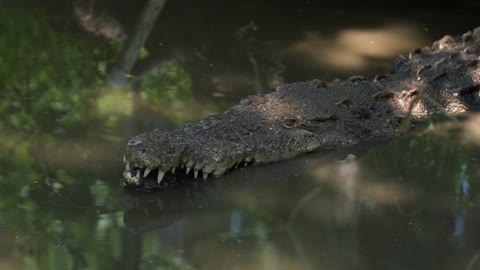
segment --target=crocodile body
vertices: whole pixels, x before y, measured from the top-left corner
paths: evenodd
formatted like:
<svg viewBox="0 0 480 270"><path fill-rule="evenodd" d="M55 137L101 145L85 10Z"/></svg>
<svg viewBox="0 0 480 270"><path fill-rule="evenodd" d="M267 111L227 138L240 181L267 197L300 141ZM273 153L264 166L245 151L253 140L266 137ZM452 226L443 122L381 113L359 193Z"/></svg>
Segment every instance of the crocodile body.
<svg viewBox="0 0 480 270"><path fill-rule="evenodd" d="M328 82L317 80L285 84L270 93L248 97L226 111L206 118L196 123L190 123L169 131L156 129L131 138L126 144L124 182L143 191L167 187L164 176L170 177L174 173L192 173L196 177L219 176L241 164L258 164L291 158L299 154L320 149L332 149L349 146L380 136L391 136L399 133L400 119L406 116L415 119L422 119L435 114L444 113L453 115L480 110L480 27L456 37L445 36L430 47L412 50L407 56L401 55L395 59L392 72L368 80L361 76L353 76L347 79Z"/></svg>

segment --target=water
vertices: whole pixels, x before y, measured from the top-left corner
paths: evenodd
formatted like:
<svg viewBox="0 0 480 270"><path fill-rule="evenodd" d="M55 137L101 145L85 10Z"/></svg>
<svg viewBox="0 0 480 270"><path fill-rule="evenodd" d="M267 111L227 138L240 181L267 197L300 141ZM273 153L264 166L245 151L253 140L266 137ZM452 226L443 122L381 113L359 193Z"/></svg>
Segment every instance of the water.
<svg viewBox="0 0 480 270"><path fill-rule="evenodd" d="M111 1L78 1L72 4L19 0L3 3L0 12L0 77L0 269L464 269L480 269L479 200L477 185L480 178L478 115L462 119L458 125L444 119L427 122L405 136L363 144L352 148L308 154L294 159L261 166L248 166L216 179L190 181L169 191L147 194L123 189L121 182L123 145L130 136L155 127L171 128L225 109L247 95L265 91L284 81L343 78L353 74L373 75L388 72L394 56L413 48L427 45L444 34L460 34L477 26L479 5L474 1L463 1L448 10L413 7L398 3L367 2L329 6L307 1L267 1L238 4L222 1L208 4L168 1L141 52L141 59L120 77L112 76L111 67L119 63L122 44L131 37L144 3L118 3Z"/></svg>

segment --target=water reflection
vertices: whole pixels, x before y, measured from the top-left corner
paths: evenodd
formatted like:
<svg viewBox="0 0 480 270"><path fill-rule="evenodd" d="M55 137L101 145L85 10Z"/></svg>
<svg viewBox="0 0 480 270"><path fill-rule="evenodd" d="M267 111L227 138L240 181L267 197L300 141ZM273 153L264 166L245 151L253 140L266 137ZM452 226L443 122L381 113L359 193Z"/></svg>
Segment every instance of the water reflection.
<svg viewBox="0 0 480 270"><path fill-rule="evenodd" d="M199 268L234 269L247 265L253 269L262 269L266 265L280 269L381 269L393 267L421 269L430 265L458 264L455 249L462 248L468 255L475 251L475 229L479 219L471 218L470 211L476 212L477 197L466 180L479 173L478 168L469 171L466 165L473 161L467 151L436 136L412 134L408 137L381 144L369 150L352 148L347 151L357 152L360 158L353 158L352 154L343 160L337 159L346 155L341 153L308 155L288 162L295 162L294 167L304 169L293 172L282 163L250 168L227 175L221 181L209 180L196 187L193 179L186 183L186 191L183 199L177 194L169 198L170 193L138 194L133 196L137 201L137 208L126 211L125 222L130 229L159 232L161 240L172 232L181 233L183 255L193 259ZM426 247L433 251L428 257L421 251ZM435 254L449 254L453 256L447 256L439 260ZM145 211L142 207L151 207L156 210ZM201 260L195 260L196 256L203 256ZM281 181L282 176L291 180ZM255 182L243 181L254 178ZM162 201L160 210L158 200ZM464 265L469 261L464 258Z"/></svg>
<svg viewBox="0 0 480 270"><path fill-rule="evenodd" d="M471 188L469 180L465 174L466 170L467 164L462 165L462 172L458 180L455 195L457 216L455 217L453 230L452 237L457 244L461 248L465 248L465 241L464 237L465 229L465 221L467 213L467 208L464 204L470 200L470 188Z"/></svg>
<svg viewBox="0 0 480 270"><path fill-rule="evenodd" d="M420 45L423 47L428 45L421 32L422 28L415 25L408 26L403 24L401 25L387 25L383 26L378 29L345 29L337 33L335 37L324 36L320 33L309 32L305 34L305 38L293 44L288 50L289 54L294 54L294 57L308 59L309 65L316 65L322 68L346 70L353 72L360 70L365 70L369 68L373 65L383 65L384 68L389 68L391 59L402 53Z"/></svg>
<svg viewBox="0 0 480 270"><path fill-rule="evenodd" d="M129 83L123 88L113 88L108 80L108 71L120 54L127 34L135 25L144 3L109 5L109 1L76 1L60 5L55 1L6 1L0 10L0 39L3 45L0 75L0 269L432 269L476 269L478 265L478 204L477 181L480 177L478 162L478 116L471 116L459 122L436 122L402 138L333 152L316 153L269 165L244 168L219 179L197 180L186 178L184 184L167 192L147 194L121 189L123 143L129 136L154 127L172 128L180 123L197 119L231 105L243 96L273 87L284 80L310 79L326 72L308 65L303 58L284 54L291 48L300 54L324 56L321 63L335 63L338 69L327 76L336 77L350 70L356 62L362 70L372 58L386 58L408 47L417 47L444 33L460 33L477 25L478 15L461 17L429 24L430 32L423 31L424 20L417 19L413 24L401 23L411 19L389 9L375 13L388 15L389 20L370 14L356 20L328 23L336 13L318 9L315 3L277 3L273 1L252 2L233 7L228 1L217 6L169 0L128 75ZM357 72L368 75L375 72L369 69ZM321 53L314 45L327 45ZM351 19L356 12L343 10ZM349 61L339 61L342 55L349 56ZM70 19L75 13L80 25ZM299 33L314 33L310 39ZM346 158L350 152L358 158Z"/></svg>

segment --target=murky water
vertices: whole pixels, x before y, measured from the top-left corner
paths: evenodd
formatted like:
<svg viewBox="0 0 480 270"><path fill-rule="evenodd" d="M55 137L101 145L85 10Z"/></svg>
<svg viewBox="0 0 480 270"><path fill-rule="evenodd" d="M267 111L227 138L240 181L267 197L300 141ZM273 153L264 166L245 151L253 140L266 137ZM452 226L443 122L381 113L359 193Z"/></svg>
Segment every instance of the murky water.
<svg viewBox="0 0 480 270"><path fill-rule="evenodd" d="M480 117L473 115L456 123L446 119L424 123L405 136L363 144L353 148L307 154L291 160L240 169L217 179L190 180L172 190L148 194L123 189L121 184L123 145L130 136L155 127L171 128L222 110L248 95L271 89L280 83L316 78L333 79L355 74L373 75L387 72L395 55L426 45L446 34L460 34L477 26L480 7L475 1L463 1L449 10L435 10L378 2L332 6L306 1L277 2L273 1L251 1L235 6L228 1L206 4L184 1L167 1L157 20L149 38L143 46L138 60L133 63L122 48L133 41L140 30L134 27L146 4L83 0L60 5L55 1L18 1L0 1L0 242L0 269L399 269L480 269L480 215L478 185L480 178Z"/></svg>

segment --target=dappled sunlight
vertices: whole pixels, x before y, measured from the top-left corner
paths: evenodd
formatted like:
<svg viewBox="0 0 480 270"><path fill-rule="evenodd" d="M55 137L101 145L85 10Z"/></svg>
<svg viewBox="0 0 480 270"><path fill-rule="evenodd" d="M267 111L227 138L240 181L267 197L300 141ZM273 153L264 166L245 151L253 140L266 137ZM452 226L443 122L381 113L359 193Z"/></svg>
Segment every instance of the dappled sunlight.
<svg viewBox="0 0 480 270"><path fill-rule="evenodd" d="M401 25L390 25L379 29L366 30L362 29L347 29L340 32L337 36L336 43L342 47L356 54L363 56L375 58L391 58L401 53L416 47L419 43L426 42L419 31L415 28Z"/></svg>
<svg viewBox="0 0 480 270"><path fill-rule="evenodd" d="M164 119L168 119L179 123L188 121L197 120L213 112L218 112L216 105L212 103L208 104L202 104L196 101L193 91L191 75L176 61L167 61L162 65L152 70L143 77L141 90L139 94L142 106L154 112L162 114Z"/></svg>
<svg viewBox="0 0 480 270"><path fill-rule="evenodd" d="M111 154L118 146L123 144L121 138L114 138L113 141L107 142L112 139L112 138L108 138L109 140L101 139L97 138L88 140L70 139L59 140L59 139L52 143L46 144L38 149L35 156L37 156L40 162L43 162L57 168L62 168L68 170L75 170L79 168L95 170L101 170L101 168L106 166L116 164L116 160L111 160L112 154ZM116 151L120 154L122 152ZM120 160L121 156L117 158Z"/></svg>
<svg viewBox="0 0 480 270"><path fill-rule="evenodd" d="M2 149L6 149L11 157L15 157L16 160L25 163L24 165L30 164L43 165L47 167L74 171L80 169L78 168L97 170L104 166L108 166L116 163L116 160L111 160L112 152L116 152L120 155L121 148L117 145L123 145L123 138L110 135L103 136L100 134L90 138L59 138L53 139L47 135L42 135L22 136L15 132L5 130L0 136ZM117 160L121 160L121 155Z"/></svg>
<svg viewBox="0 0 480 270"><path fill-rule="evenodd" d="M458 142L471 143L476 144L480 146L480 115L476 113L470 113L462 116L459 121L447 121L430 126L425 132L435 135L449 138L453 137L461 140Z"/></svg>
<svg viewBox="0 0 480 270"><path fill-rule="evenodd" d="M192 248L194 257L203 258L195 264L202 266L199 269L229 269L233 270L254 269L274 269L297 270L306 269L306 265L301 259L301 255L290 251L283 246L279 246L275 243L271 241L261 241L261 239L253 239L249 238L246 242L235 245L235 241L233 238L230 243L217 243L217 245L213 245L212 240L206 241L199 241ZM246 250L245 245L251 247ZM317 269L324 269L317 266ZM211 242L208 246L206 242ZM207 246L210 248L205 248Z"/></svg>
<svg viewBox="0 0 480 270"><path fill-rule="evenodd" d="M357 160L347 160L343 161L333 161L327 166L323 166L313 171L316 181L329 186L347 198L353 201L355 199L355 203L362 202L372 201L378 204L385 205L392 205L409 202L416 199L416 193L413 189L403 186L397 182L388 179L374 180L365 178L365 168L360 166Z"/></svg>
<svg viewBox="0 0 480 270"><path fill-rule="evenodd" d="M402 185L392 179L378 179L378 180L365 183L359 186L359 191L360 195L363 200L369 200L373 201L378 204L387 205L394 205L411 202L417 199L417 192L413 189Z"/></svg>
<svg viewBox="0 0 480 270"><path fill-rule="evenodd" d="M477 115L462 121L463 125L451 120L438 123L431 123L426 129L419 128L407 137L397 138L385 144L370 147L368 152L359 159L349 159L339 162L329 162L328 166L324 165L312 171L316 181L329 186L347 198L356 197L358 203L362 204L371 202L377 205L398 207L402 205L409 205L414 204L416 209L432 208L436 211L444 211L449 209L444 207L452 202L451 197L455 192L456 183L462 179L467 179L475 176L475 172L469 172L465 170L472 161L475 150L466 148L464 141L476 142L478 148L479 118ZM455 137L465 138L465 140L459 140ZM460 126L467 126L466 131Z"/></svg>
<svg viewBox="0 0 480 270"><path fill-rule="evenodd" d="M305 38L293 44L287 51L287 55L304 58L306 65L316 65L322 68L332 68L340 70L358 70L367 68L372 63L372 59L382 60L386 60L390 63L394 57L413 48L421 46L426 43L426 39L417 27L392 24L379 28L365 29L353 28L341 30L333 37L323 35L319 32L309 32L305 33Z"/></svg>
<svg viewBox="0 0 480 270"><path fill-rule="evenodd" d="M119 116L126 118L140 118L155 121L171 122L180 123L197 120L205 116L220 111L214 101L202 104L197 101L194 95L190 76L182 66L175 61L166 61L166 62L152 69L147 73L142 75L142 79L140 89L134 89L130 86L121 88L110 86L101 87L98 91L102 94L96 99L96 108L100 116L109 122L118 124Z"/></svg>
<svg viewBox="0 0 480 270"><path fill-rule="evenodd" d="M103 91L105 94L97 98L97 108L100 115L104 116L121 115L128 116L132 115L134 106L133 93L130 91L120 91L117 89L112 89L108 90Z"/></svg>
<svg viewBox="0 0 480 270"><path fill-rule="evenodd" d="M480 115L476 114L471 116L469 119L464 122L464 129L463 138L466 140L477 141L475 142L480 143Z"/></svg>

